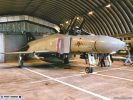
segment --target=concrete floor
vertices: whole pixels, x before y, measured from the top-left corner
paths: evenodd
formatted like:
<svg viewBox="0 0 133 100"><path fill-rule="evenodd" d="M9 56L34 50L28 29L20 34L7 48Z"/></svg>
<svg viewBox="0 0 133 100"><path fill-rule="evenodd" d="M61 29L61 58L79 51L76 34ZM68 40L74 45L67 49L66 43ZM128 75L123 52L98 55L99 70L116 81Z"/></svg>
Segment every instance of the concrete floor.
<svg viewBox="0 0 133 100"><path fill-rule="evenodd" d="M84 60L75 60L69 65L51 64L39 61L30 61L26 62L25 68L21 69L14 67L18 64L16 62L0 64L0 95L2 96L6 95L7 96L21 96L22 100L103 100L107 99L120 100L133 100L133 67L123 65L122 62L115 61L112 67L108 67L104 68L97 67L95 68L95 72L91 74L87 74L83 71L87 65L84 64Z"/></svg>

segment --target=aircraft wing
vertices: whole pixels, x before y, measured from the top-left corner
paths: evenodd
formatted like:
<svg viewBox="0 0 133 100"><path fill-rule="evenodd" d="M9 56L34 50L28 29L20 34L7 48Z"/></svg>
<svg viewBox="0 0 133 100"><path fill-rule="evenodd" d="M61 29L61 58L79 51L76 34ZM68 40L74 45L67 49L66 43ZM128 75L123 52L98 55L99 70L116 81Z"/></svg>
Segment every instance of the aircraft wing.
<svg viewBox="0 0 133 100"><path fill-rule="evenodd" d="M52 53L48 51L21 51L19 52L0 52L0 54L5 54L9 55L16 54L26 54L39 53Z"/></svg>

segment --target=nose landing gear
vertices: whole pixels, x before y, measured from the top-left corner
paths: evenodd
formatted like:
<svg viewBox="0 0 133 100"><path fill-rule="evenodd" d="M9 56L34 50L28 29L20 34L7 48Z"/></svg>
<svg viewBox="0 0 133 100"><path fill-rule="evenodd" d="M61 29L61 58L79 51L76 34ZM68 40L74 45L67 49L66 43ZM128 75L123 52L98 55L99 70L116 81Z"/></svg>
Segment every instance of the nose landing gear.
<svg viewBox="0 0 133 100"><path fill-rule="evenodd" d="M21 54L19 54L18 61L19 64L18 67L21 68L24 66L23 55Z"/></svg>
<svg viewBox="0 0 133 100"><path fill-rule="evenodd" d="M86 67L85 70L86 73L93 73L94 70L92 66L96 65L95 64L94 54L93 53L89 53L87 57L88 58L84 60L86 60L86 64L87 63L87 59L88 59L89 63L88 61L89 67Z"/></svg>
<svg viewBox="0 0 133 100"><path fill-rule="evenodd" d="M68 55L64 55L64 64L68 64L69 62L69 60Z"/></svg>

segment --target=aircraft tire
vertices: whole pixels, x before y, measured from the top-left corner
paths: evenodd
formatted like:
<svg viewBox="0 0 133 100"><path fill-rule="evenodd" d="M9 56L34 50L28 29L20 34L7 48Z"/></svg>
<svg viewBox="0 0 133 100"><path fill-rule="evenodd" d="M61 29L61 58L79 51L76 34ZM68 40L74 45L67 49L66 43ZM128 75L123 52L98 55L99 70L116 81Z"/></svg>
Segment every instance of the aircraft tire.
<svg viewBox="0 0 133 100"><path fill-rule="evenodd" d="M19 66L17 67L22 68L23 68L24 64L23 59L21 57L23 56L19 56Z"/></svg>
<svg viewBox="0 0 133 100"><path fill-rule="evenodd" d="M133 63L131 63L131 67L133 67Z"/></svg>
<svg viewBox="0 0 133 100"><path fill-rule="evenodd" d="M24 65L22 60L20 61L19 62L19 66L17 67L22 68L23 66Z"/></svg>
<svg viewBox="0 0 133 100"><path fill-rule="evenodd" d="M86 73L93 73L93 67L86 67L85 70Z"/></svg>
<svg viewBox="0 0 133 100"><path fill-rule="evenodd" d="M64 58L64 64L68 64L69 62L68 58L66 58L68 57Z"/></svg>

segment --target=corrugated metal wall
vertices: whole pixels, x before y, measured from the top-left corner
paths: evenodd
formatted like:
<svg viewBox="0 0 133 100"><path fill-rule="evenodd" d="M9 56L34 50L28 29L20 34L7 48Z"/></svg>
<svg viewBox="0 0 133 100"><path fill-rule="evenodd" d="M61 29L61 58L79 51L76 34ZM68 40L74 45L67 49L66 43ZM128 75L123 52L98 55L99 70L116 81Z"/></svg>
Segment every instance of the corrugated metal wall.
<svg viewBox="0 0 133 100"><path fill-rule="evenodd" d="M0 32L12 32L10 33L16 32L14 33L19 32L20 33L21 32L25 32L23 31L27 32L42 33L47 33L45 32L51 33L55 33L55 30L51 28L46 27L42 25L35 24L30 22L24 21L20 21L22 22L16 22L4 23L0 23Z"/></svg>

